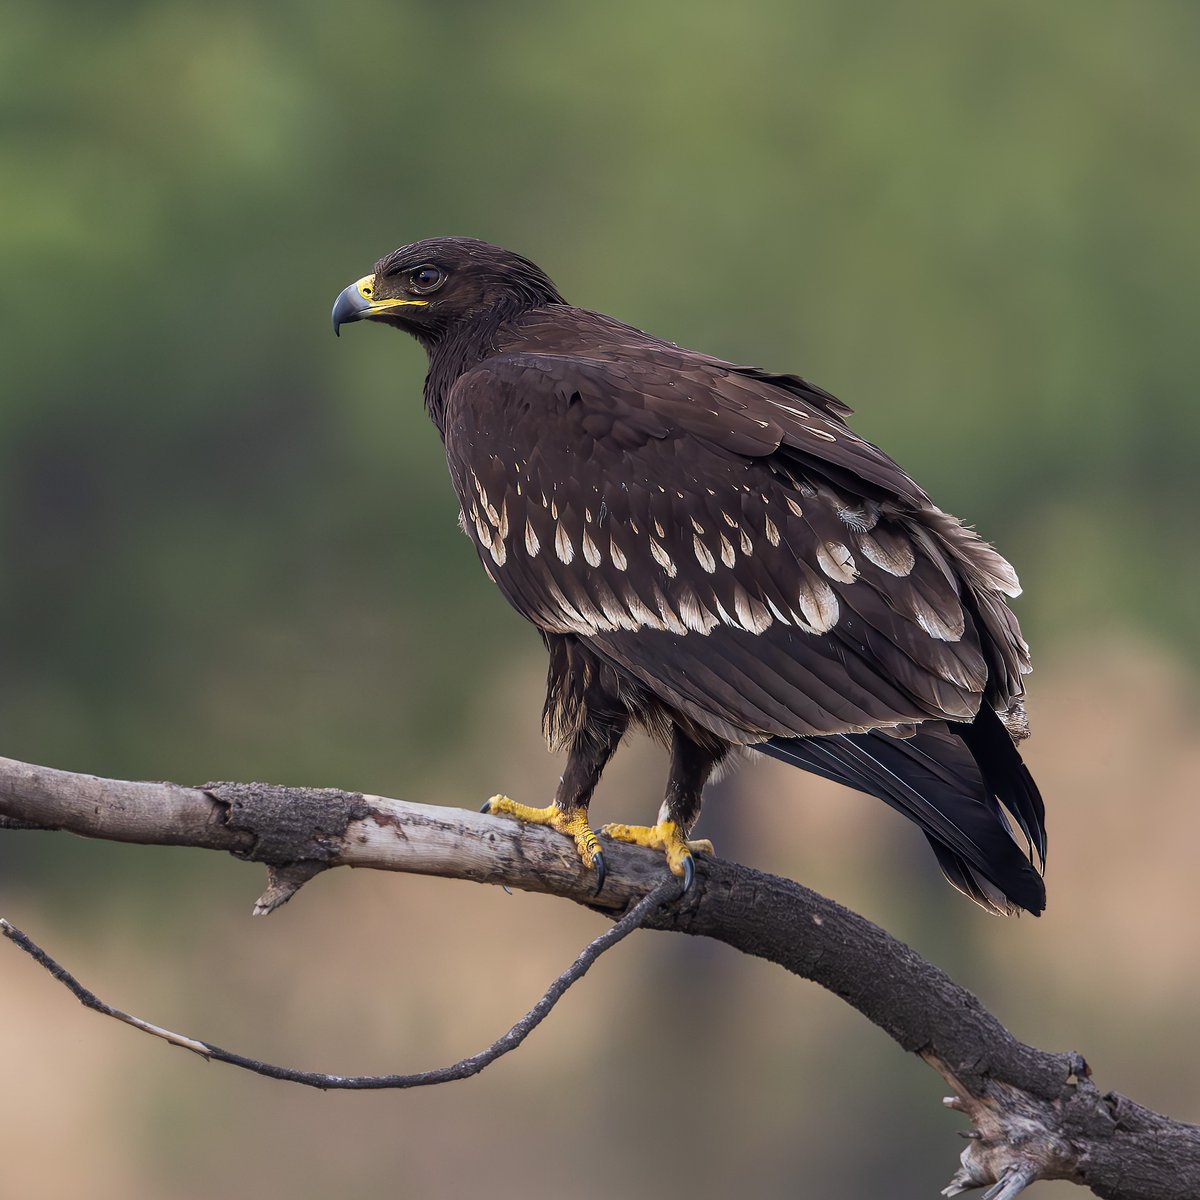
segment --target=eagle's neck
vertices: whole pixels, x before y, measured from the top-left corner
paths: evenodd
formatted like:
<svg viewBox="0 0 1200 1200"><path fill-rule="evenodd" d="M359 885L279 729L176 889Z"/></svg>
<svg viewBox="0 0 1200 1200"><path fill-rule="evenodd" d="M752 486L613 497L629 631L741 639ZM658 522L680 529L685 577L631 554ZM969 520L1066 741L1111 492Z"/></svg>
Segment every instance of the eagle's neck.
<svg viewBox="0 0 1200 1200"><path fill-rule="evenodd" d="M425 329L417 335L429 355L429 367L424 386L425 407L439 432L444 438L446 407L451 389L459 377L498 352L497 341L503 329L517 319L528 306L514 306L497 308L470 321L443 330Z"/></svg>

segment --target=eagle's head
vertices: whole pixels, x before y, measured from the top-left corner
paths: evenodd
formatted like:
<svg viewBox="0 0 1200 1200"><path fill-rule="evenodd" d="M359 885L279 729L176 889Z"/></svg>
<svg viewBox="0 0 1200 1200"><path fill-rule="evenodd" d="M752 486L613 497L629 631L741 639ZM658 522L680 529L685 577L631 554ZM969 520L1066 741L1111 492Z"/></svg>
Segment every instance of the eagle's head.
<svg viewBox="0 0 1200 1200"><path fill-rule="evenodd" d="M365 319L378 320L410 332L429 348L463 327L499 316L503 318L541 305L565 303L552 282L536 264L513 252L475 239L459 237L431 238L398 249L377 262L373 273L356 281L340 293L331 312L335 334L342 324Z"/></svg>

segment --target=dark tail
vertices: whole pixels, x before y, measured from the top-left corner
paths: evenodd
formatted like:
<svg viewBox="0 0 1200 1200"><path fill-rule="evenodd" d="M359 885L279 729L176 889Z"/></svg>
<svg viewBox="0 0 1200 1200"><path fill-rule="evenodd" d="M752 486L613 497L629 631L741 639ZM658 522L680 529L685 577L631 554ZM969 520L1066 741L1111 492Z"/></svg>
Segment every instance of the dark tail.
<svg viewBox="0 0 1200 1200"><path fill-rule="evenodd" d="M761 752L879 798L918 824L929 840L946 877L956 887L989 911L1009 915L1022 908L1036 915L1045 908L1045 890L1041 876L1046 850L1043 803L1037 788L1000 718L986 704L972 723L925 723L909 738L894 737L882 731L789 739L776 738L754 747ZM1024 852L1012 832L1010 814L1024 834L1030 854Z"/></svg>

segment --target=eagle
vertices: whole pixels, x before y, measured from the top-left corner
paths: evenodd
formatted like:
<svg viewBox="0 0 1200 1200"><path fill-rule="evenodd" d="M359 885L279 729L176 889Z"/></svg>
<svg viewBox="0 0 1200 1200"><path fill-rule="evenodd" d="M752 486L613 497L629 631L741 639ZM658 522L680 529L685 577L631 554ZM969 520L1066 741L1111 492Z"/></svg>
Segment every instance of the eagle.
<svg viewBox="0 0 1200 1200"><path fill-rule="evenodd" d="M366 318L412 334L429 354L424 404L443 441L462 524L487 574L511 605L537 628L550 655L544 730L567 757L553 803L543 809L494 796L483 810L550 827L571 837L599 892L606 871L602 845L588 822L588 807L603 770L629 729L639 726L668 745L671 765L655 825L605 825L607 838L655 848L688 889L703 842L689 841L707 780L733 753L754 750L879 798L920 826L949 882L992 913L1042 912L1046 844L1043 801L1016 745L1027 732L1023 698L1030 653L1006 600L1021 592L1016 573L995 549L933 501L889 456L848 428L849 407L798 375L774 372L685 349L608 316L569 304L541 268L517 253L467 237L422 240L391 252L336 297L333 328Z"/></svg>

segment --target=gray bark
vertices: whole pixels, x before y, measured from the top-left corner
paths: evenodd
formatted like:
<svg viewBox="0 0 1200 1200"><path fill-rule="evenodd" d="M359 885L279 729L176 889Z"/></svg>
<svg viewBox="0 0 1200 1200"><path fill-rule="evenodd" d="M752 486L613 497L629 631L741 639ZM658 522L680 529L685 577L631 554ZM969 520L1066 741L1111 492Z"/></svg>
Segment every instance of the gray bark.
<svg viewBox="0 0 1200 1200"><path fill-rule="evenodd" d="M710 937L779 965L834 992L941 1074L955 1094L946 1101L973 1123L960 1169L944 1194L990 1185L991 1200L1009 1200L1036 1179L1068 1179L1109 1200L1196 1200L1200 1195L1200 1128L1172 1120L1113 1093L1100 1093L1080 1055L1047 1053L1018 1041L967 991L883 929L799 884L714 858L702 857L695 887L680 904L649 916L646 927ZM559 895L609 914L623 913L663 879L661 856L634 847L605 843L609 873L602 897L592 896L593 876L581 868L571 842L544 828L520 826L504 818L341 791L254 784L211 784L199 787L106 780L0 759L0 826L12 829L59 829L102 839L223 850L267 866L270 882L254 911L267 914L322 870L341 865L447 876Z"/></svg>

